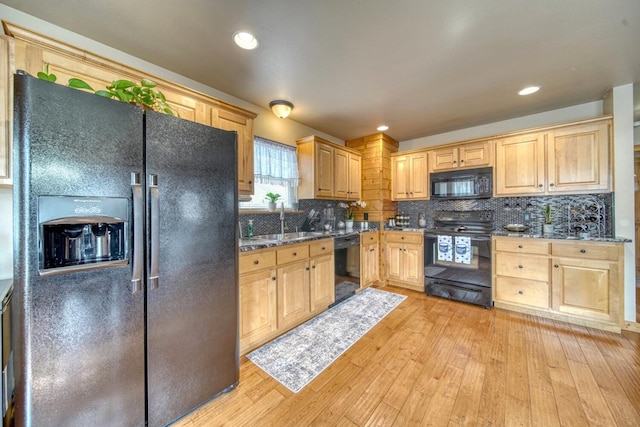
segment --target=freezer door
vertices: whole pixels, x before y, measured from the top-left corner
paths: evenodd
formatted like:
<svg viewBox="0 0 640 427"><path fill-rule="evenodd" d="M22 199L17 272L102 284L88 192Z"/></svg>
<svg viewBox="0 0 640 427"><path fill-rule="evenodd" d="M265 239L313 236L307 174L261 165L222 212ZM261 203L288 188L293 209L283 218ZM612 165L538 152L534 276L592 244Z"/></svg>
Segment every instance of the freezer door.
<svg viewBox="0 0 640 427"><path fill-rule="evenodd" d="M14 352L16 372L16 425L57 425L61 426L122 425L145 425L144 293L132 294L130 263L99 270L77 271L54 275L40 275L38 271L38 198L44 196L112 197L127 199L131 207L130 172L143 170L143 116L139 108L74 89L18 74L15 78L15 132L14 237Z"/></svg>
<svg viewBox="0 0 640 427"><path fill-rule="evenodd" d="M236 134L153 112L146 112L147 206L148 258L147 287L148 426L165 426L238 382L238 349L237 226Z"/></svg>

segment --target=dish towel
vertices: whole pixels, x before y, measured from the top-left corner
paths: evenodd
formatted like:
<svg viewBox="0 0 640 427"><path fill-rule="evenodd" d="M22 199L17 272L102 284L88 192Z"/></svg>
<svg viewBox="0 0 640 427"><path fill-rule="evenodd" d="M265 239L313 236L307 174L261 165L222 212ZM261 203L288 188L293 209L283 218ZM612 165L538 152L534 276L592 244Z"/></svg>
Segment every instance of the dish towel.
<svg viewBox="0 0 640 427"><path fill-rule="evenodd" d="M438 244L438 249L437 253L438 253L437 259L440 261L453 261L453 240L451 236L441 235L437 236Z"/></svg>
<svg viewBox="0 0 640 427"><path fill-rule="evenodd" d="M466 236L456 236L455 241L455 257L454 261L458 263L471 264L471 238Z"/></svg>

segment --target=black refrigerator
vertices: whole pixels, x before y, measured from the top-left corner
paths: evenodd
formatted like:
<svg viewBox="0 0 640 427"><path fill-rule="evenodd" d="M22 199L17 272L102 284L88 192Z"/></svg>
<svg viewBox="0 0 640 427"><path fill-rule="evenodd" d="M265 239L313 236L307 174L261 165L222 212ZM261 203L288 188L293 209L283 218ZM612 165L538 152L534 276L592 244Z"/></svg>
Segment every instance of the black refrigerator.
<svg viewBox="0 0 640 427"><path fill-rule="evenodd" d="M238 346L237 225L236 132L228 132L59 85L18 73L14 81L14 235L13 362L15 374L15 425L114 426L165 426L222 392L232 389L238 382Z"/></svg>

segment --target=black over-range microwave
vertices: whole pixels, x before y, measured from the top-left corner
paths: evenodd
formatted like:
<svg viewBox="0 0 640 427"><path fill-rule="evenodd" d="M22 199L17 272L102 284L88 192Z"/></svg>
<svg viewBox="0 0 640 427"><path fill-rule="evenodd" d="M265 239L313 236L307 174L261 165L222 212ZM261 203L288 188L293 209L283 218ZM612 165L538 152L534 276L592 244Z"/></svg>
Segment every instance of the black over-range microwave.
<svg viewBox="0 0 640 427"><path fill-rule="evenodd" d="M492 197L492 167L482 168L441 172L430 173L430 199L471 199L488 198Z"/></svg>

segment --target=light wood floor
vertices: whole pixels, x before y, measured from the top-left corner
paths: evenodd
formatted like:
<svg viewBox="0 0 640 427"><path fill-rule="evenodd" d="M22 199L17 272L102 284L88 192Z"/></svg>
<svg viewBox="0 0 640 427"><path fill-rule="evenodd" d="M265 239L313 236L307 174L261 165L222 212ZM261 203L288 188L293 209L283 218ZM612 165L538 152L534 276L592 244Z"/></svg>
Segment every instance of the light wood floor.
<svg viewBox="0 0 640 427"><path fill-rule="evenodd" d="M487 309L430 297L420 293L388 287L384 289L408 295L406 300L298 394L292 393L243 357L241 362L239 387L219 397L176 424L180 426L360 426L371 425L386 426L425 425L446 426L463 425L504 426L640 426L640 335L629 332L619 335L496 309Z"/></svg>

